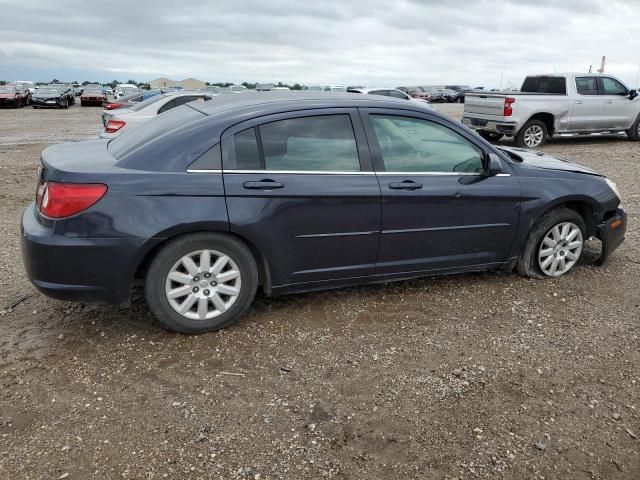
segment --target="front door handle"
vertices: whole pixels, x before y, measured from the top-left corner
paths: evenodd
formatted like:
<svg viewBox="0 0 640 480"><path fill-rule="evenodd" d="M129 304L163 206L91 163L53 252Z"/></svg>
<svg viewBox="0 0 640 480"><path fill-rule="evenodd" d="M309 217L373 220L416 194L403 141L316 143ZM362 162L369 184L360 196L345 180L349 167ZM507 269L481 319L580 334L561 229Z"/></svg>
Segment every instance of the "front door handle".
<svg viewBox="0 0 640 480"><path fill-rule="evenodd" d="M583 102L579 100L577 100L576 99L575 104L582 104Z"/></svg>
<svg viewBox="0 0 640 480"><path fill-rule="evenodd" d="M388 185L390 189L394 189L413 190L420 189L422 188L422 184L417 183L411 180L405 180L401 182L392 182Z"/></svg>
<svg viewBox="0 0 640 480"><path fill-rule="evenodd" d="M270 179L265 179L258 181L247 181L243 183L243 187L246 189L269 190L284 188L284 184Z"/></svg>
<svg viewBox="0 0 640 480"><path fill-rule="evenodd" d="M606 103L611 104L613 103L613 100L610 100L610 99L606 101Z"/></svg>

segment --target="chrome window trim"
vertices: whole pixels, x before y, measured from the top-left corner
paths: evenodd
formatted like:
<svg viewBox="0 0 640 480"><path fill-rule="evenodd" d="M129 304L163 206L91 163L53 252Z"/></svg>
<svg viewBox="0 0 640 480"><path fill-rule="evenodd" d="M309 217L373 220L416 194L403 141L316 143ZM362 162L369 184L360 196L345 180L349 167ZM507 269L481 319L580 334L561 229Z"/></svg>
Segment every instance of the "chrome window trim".
<svg viewBox="0 0 640 480"><path fill-rule="evenodd" d="M225 170L224 174L291 174L314 175L382 175L405 176L482 176L485 175L481 173L459 172L388 172L358 171L301 171L279 170ZM187 169L186 173L223 173L222 169ZM501 177L509 177L510 173L500 173L494 176Z"/></svg>

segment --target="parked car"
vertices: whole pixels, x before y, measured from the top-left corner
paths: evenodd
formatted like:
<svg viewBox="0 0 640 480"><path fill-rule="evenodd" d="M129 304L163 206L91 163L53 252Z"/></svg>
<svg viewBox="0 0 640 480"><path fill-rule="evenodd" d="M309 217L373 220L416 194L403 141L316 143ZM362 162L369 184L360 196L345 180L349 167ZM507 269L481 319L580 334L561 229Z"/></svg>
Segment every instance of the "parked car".
<svg viewBox="0 0 640 480"><path fill-rule="evenodd" d="M34 93L36 89L35 83L31 81L22 81L18 80L10 83L15 84L21 84L25 91L28 90L30 94Z"/></svg>
<svg viewBox="0 0 640 480"><path fill-rule="evenodd" d="M426 93L430 95L430 103L442 103L447 102L443 91L435 87L429 86L421 86L420 88Z"/></svg>
<svg viewBox="0 0 640 480"><path fill-rule="evenodd" d="M329 92L346 92L347 90L345 86L337 85L328 85L330 86L325 86L322 91Z"/></svg>
<svg viewBox="0 0 640 480"><path fill-rule="evenodd" d="M0 86L0 108L8 107L21 108L28 104L29 100L27 95L21 85L7 84L9 85Z"/></svg>
<svg viewBox="0 0 640 480"><path fill-rule="evenodd" d="M127 304L135 279L142 280L150 310L165 326L189 334L227 327L249 308L259 285L266 296L436 274L491 270L516 271L532 278L557 278L570 272L580 260L586 238L600 237L603 247L598 263L603 262L624 239L627 221L615 183L586 167L517 148L496 148L455 120L412 102L376 95L305 93L273 95L235 95L181 106L111 140L99 139L50 146L42 152L36 198L23 213L21 231L22 257L30 280L42 293L62 300Z"/></svg>
<svg viewBox="0 0 640 480"><path fill-rule="evenodd" d="M139 89L138 89L137 85L131 84L118 84L115 89L114 94L115 98L117 99L121 97L131 95L129 94L137 93Z"/></svg>
<svg viewBox="0 0 640 480"><path fill-rule="evenodd" d="M586 134L604 132L625 132L630 139L640 141L640 102L637 91L627 88L622 81L610 75L600 74L561 73L548 75L527 76L519 92L468 92L462 122L487 139L497 141L505 135L515 137L516 145L533 149L543 144L554 134Z"/></svg>
<svg viewBox="0 0 640 480"><path fill-rule="evenodd" d="M255 86L255 90L258 91L271 91L276 86L272 83L256 83Z"/></svg>
<svg viewBox="0 0 640 480"><path fill-rule="evenodd" d="M243 93L247 91L248 90L247 87L246 87L242 85L231 85L233 86L229 86L227 90L231 93Z"/></svg>
<svg viewBox="0 0 640 480"><path fill-rule="evenodd" d="M106 85L107 86L103 86L103 92L107 95L113 95L113 90L110 86Z"/></svg>
<svg viewBox="0 0 640 480"><path fill-rule="evenodd" d="M203 101L213 99L212 95L194 91L180 90L182 91L173 91L151 97L128 108L103 111L103 119L105 127L105 131L100 135L103 138L112 138L119 135L124 131L134 128L154 117L181 105L198 100Z"/></svg>
<svg viewBox="0 0 640 480"><path fill-rule="evenodd" d="M102 90L102 86L92 86L86 85L80 98L81 106L85 106L92 105L102 106L106 102L107 98L106 94Z"/></svg>
<svg viewBox="0 0 640 480"><path fill-rule="evenodd" d="M314 85L308 86L304 85L303 87L302 85L302 91L312 92L313 91L323 91L323 87L318 85Z"/></svg>
<svg viewBox="0 0 640 480"><path fill-rule="evenodd" d="M34 109L47 107L62 108L68 108L70 104L67 93L60 88L48 86L42 86L37 89L35 94L32 97L32 105Z"/></svg>
<svg viewBox="0 0 640 480"><path fill-rule="evenodd" d="M425 91L422 87L416 86L410 86L408 87L397 87L397 89L411 96L411 97L429 101L431 100L431 94Z"/></svg>
<svg viewBox="0 0 640 480"><path fill-rule="evenodd" d="M81 84L75 83L71 85L72 86L74 93L75 96L81 96L84 89L84 88Z"/></svg>
<svg viewBox="0 0 640 480"><path fill-rule="evenodd" d="M455 102L460 103L464 103L466 93L472 90L470 86L464 85L448 85L444 87L451 91L455 92L456 96L455 98Z"/></svg>
<svg viewBox="0 0 640 480"><path fill-rule="evenodd" d="M368 88L353 88L346 90L350 93L358 93L365 94L378 95L396 98L419 103L426 106L429 106L427 100L412 97L408 94L397 89L385 87L372 87Z"/></svg>
<svg viewBox="0 0 640 480"><path fill-rule="evenodd" d="M109 119L115 113L109 112L113 110L130 108L137 104L162 93L167 93L163 90L157 89L159 90L151 90L143 91L124 97L112 101L108 101L104 106L105 109L102 113L102 121L104 127Z"/></svg>
<svg viewBox="0 0 640 480"><path fill-rule="evenodd" d="M68 106L75 104L75 93L73 89L70 84L60 83L56 83L54 84L50 84L45 87L50 88L55 88L59 90L62 95L66 98L68 102L67 101ZM38 87L41 88L43 87Z"/></svg>

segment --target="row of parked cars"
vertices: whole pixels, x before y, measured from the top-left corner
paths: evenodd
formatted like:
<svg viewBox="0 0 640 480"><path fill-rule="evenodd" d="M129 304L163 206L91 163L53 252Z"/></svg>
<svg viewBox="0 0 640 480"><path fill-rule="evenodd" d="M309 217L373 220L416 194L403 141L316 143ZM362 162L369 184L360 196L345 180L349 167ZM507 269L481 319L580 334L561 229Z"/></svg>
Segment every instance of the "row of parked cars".
<svg viewBox="0 0 640 480"><path fill-rule="evenodd" d="M22 81L14 81L0 87L0 107L8 107L21 108L30 105L34 108L67 108L76 103L76 96L80 97L81 106L96 105L102 106L108 97L100 84L91 84L84 86L80 93L72 84L64 83L54 83L37 87L34 82Z"/></svg>

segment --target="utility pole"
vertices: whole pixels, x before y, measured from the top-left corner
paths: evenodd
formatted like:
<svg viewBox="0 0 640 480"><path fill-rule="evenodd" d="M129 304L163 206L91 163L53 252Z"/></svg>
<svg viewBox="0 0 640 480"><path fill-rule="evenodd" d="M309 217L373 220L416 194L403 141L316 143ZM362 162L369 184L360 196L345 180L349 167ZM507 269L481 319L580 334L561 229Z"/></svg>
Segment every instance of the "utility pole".
<svg viewBox="0 0 640 480"><path fill-rule="evenodd" d="M599 69L597 71L600 73L604 73L605 63L606 57L604 56L602 56L601 65Z"/></svg>

